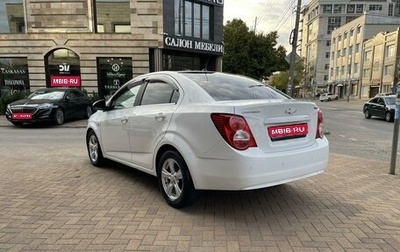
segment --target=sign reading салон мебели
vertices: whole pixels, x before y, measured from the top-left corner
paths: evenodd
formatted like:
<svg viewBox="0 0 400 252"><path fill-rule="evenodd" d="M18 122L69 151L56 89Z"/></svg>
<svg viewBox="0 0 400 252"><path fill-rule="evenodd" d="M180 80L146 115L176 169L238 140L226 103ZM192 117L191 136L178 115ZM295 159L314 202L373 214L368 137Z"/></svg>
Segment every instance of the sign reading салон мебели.
<svg viewBox="0 0 400 252"><path fill-rule="evenodd" d="M178 37L164 36L164 47L167 48L172 48L192 51L201 52L207 52L213 54L222 55L224 50L223 44L217 43L213 43L201 41L193 40L195 39L184 38Z"/></svg>

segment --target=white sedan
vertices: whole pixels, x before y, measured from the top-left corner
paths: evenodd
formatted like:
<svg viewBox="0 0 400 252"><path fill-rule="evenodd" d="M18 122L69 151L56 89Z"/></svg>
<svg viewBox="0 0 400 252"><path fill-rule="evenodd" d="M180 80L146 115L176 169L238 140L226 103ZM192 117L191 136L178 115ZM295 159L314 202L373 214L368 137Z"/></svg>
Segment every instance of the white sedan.
<svg viewBox="0 0 400 252"><path fill-rule="evenodd" d="M93 107L98 110L89 119L87 128L86 141L90 161L95 166L103 166L107 159L115 161L156 176L161 192L167 203L176 208L187 206L194 202L197 190L249 190L268 187L305 178L322 173L328 164L329 144L323 133L323 124L322 113L315 103L295 100L269 86L247 77L214 72L193 71L181 72L155 72L136 77L125 84L109 99L95 102Z"/></svg>

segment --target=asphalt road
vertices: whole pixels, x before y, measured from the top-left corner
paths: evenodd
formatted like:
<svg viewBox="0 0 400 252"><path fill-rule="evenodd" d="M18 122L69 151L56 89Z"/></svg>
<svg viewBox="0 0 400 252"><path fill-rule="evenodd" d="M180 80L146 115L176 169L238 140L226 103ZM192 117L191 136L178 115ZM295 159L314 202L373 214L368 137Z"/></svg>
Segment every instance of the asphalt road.
<svg viewBox="0 0 400 252"><path fill-rule="evenodd" d="M334 101L323 103L316 103L322 109L324 117L324 126L328 133L327 136L330 143L330 151L334 153L363 158L390 162L392 148L394 123L390 123L378 118L365 119L362 110L362 101L348 103L344 101Z"/></svg>

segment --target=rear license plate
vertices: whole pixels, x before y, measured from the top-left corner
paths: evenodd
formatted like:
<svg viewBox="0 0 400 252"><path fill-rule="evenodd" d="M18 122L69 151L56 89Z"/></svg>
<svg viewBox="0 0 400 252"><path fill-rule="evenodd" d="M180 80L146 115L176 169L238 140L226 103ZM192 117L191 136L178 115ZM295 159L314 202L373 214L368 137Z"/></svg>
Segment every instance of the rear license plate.
<svg viewBox="0 0 400 252"><path fill-rule="evenodd" d="M28 120L32 119L32 114L30 113L13 113L12 115L12 119L24 120Z"/></svg>
<svg viewBox="0 0 400 252"><path fill-rule="evenodd" d="M274 126L268 127L268 134L272 141L282 140L287 139L295 138L304 137L308 134L308 127L307 123L301 123L303 124L282 125L278 126Z"/></svg>

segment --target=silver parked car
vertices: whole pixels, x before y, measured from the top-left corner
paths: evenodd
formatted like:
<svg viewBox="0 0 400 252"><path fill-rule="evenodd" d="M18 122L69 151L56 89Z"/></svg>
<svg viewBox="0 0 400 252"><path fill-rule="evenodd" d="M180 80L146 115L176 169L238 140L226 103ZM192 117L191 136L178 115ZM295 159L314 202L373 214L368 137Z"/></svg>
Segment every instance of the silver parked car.
<svg viewBox="0 0 400 252"><path fill-rule="evenodd" d="M323 120L321 110L312 102L296 100L258 81L246 77L215 72L192 71L188 72L155 72L136 77L124 85L106 101L100 100L93 105L98 110L89 119L87 128L86 141L90 161L95 166L102 166L106 158L121 163L157 177L161 192L168 204L174 207L182 207L188 205L194 201L197 190L251 190L290 182L319 174L327 167L329 150L328 140L323 133Z"/></svg>

